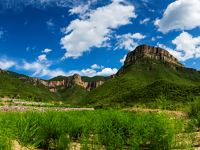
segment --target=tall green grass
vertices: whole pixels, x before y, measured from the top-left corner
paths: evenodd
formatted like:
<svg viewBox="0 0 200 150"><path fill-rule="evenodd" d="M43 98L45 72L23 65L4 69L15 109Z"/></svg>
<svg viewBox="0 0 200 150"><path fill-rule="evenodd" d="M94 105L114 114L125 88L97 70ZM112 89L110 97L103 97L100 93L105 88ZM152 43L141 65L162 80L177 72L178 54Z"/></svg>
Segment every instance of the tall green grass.
<svg viewBox="0 0 200 150"><path fill-rule="evenodd" d="M136 114L129 112L124 112L112 110L96 110L98 111L66 112L43 112L45 113L37 112L15 113L0 113L0 137L5 137L0 140L0 149L10 149L11 145L11 141L16 140L21 146L44 149L53 149L60 150L69 149L71 141L72 142L80 143L83 149L95 149L104 147L109 150L124 149L151 149L160 150L171 149L174 143L175 135L179 132L175 121L167 118L167 117L161 114Z"/></svg>
<svg viewBox="0 0 200 150"><path fill-rule="evenodd" d="M196 97L192 99L194 100L190 103L188 112L188 116L192 119L193 119L193 123L194 121L197 127L200 127L200 97Z"/></svg>

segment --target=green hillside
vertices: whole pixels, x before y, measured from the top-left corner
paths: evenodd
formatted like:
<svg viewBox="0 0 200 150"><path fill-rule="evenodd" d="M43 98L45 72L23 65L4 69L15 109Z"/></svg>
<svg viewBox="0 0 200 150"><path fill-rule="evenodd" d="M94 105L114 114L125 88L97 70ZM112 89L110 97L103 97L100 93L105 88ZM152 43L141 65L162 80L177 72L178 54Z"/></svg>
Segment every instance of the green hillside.
<svg viewBox="0 0 200 150"><path fill-rule="evenodd" d="M73 104L79 104L112 105L117 104L124 105L128 105L132 103L139 102L150 102L162 96L164 96L167 100L176 101L186 101L191 98L196 96L200 96L200 72L196 71L197 70L182 67L178 67L169 63L159 60L152 59L146 58L141 58L135 63L131 65L127 66L123 66L115 77L113 78L97 76L92 78L88 77L81 77L84 82L106 81L103 85L89 92L85 89L77 85L73 85L69 87L56 87L57 92L54 93L49 91L48 87L38 83L31 78L27 76L22 75L12 72L0 72L0 96L3 97L16 98L20 98L25 100L42 101L52 101L61 100ZM73 78L71 77L58 76L58 77L52 79L49 81L60 81L67 78Z"/></svg>
<svg viewBox="0 0 200 150"><path fill-rule="evenodd" d="M185 100L189 97L200 95L200 73L196 70L179 67L176 67L171 64L167 63L163 61L155 60L153 59L143 58L136 63L121 69L119 74L114 78L110 79L104 84L100 87L90 92L87 97L87 102L92 103L106 104L111 105L114 103L129 103L141 101L149 101L159 97L163 95L168 99L173 100Z"/></svg>
<svg viewBox="0 0 200 150"><path fill-rule="evenodd" d="M84 101L84 97L88 94L88 91L85 89L77 85L75 85L69 88L62 89L58 89L58 92L60 96L61 96L63 101L70 104L78 104Z"/></svg>
<svg viewBox="0 0 200 150"><path fill-rule="evenodd" d="M11 72L1 72L0 75L0 96L2 97L15 98L19 98L27 100L42 101L48 101L55 100L59 99L59 95L54 93L49 92L49 90L45 87L41 85L36 85L30 80L29 80L27 76L26 76ZM26 80L20 80L19 77L23 77L28 79Z"/></svg>

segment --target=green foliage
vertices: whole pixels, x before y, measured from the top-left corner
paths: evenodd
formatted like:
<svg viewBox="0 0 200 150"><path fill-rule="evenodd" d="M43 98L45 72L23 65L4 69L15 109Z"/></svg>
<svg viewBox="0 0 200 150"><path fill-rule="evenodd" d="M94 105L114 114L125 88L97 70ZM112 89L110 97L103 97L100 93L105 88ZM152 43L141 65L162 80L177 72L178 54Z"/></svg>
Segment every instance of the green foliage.
<svg viewBox="0 0 200 150"><path fill-rule="evenodd" d="M73 85L75 86L69 88L63 89L58 90L58 92L61 96L63 101L67 102L65 103L74 104L78 104L83 101L84 101L84 97L87 95L88 91L85 89L77 85Z"/></svg>
<svg viewBox="0 0 200 150"><path fill-rule="evenodd" d="M7 143L11 140L16 140L23 146L42 149L65 149L69 148L71 142L76 142L81 143L83 149L87 149L92 147L95 149L104 147L109 150L122 149L169 149L173 148L175 136L180 131L177 127L177 122L168 118L161 114L136 114L129 112L124 112L112 110L100 110L96 111L68 112L49 112L41 113L37 112L15 113L0 113L1 122L0 123L0 128L6 131L0 132L0 136L4 136L4 132L8 132L5 135L11 139L6 141ZM0 141L0 147L5 145L1 142L2 138Z"/></svg>
<svg viewBox="0 0 200 150"><path fill-rule="evenodd" d="M162 95L160 97L156 99L157 108L159 108L163 110L165 110L167 107L167 102L166 98Z"/></svg>
<svg viewBox="0 0 200 150"><path fill-rule="evenodd" d="M0 96L3 97L7 97L15 99L24 99L32 101L47 101L56 100L60 97L54 93L49 92L49 90L45 87L41 85L36 86L32 81L28 80L28 77L14 73L10 72L6 72L8 73L0 73ZM23 77L27 80L20 80L19 77Z"/></svg>
<svg viewBox="0 0 200 150"><path fill-rule="evenodd" d="M119 104L122 106L131 104L140 101L144 103L148 102L153 101L163 95L166 100L177 101L175 102L182 101L186 101L196 96L200 96L200 73L197 71L191 69L183 68L176 67L164 62L155 60L143 59L135 64L129 66L123 67L117 77L108 80L103 85L89 93L86 98L86 103L101 105L106 106L106 105L111 106L115 106Z"/></svg>
<svg viewBox="0 0 200 150"><path fill-rule="evenodd" d="M197 126L200 127L200 97L196 97L192 100L194 101L190 103L189 108L188 115L191 119L195 119L196 123Z"/></svg>

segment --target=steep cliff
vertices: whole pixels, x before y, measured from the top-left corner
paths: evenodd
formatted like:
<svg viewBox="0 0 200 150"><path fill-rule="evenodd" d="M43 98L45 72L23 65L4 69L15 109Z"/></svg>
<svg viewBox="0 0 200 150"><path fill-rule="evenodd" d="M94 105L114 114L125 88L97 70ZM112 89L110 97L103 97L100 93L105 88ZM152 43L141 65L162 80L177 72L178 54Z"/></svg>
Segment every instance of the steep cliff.
<svg viewBox="0 0 200 150"><path fill-rule="evenodd" d="M124 63L124 66L118 71L117 75L121 74L128 67L135 64L141 64L143 61L144 65L147 63L147 60L151 61L149 60L160 62L164 62L168 64L170 66L175 69L178 68L184 68L184 65L180 63L177 59L166 50L163 49L158 47L155 47L147 45L141 45L137 47L132 51L128 53ZM151 66L150 68L147 69L151 69ZM146 66L148 66L147 64Z"/></svg>
<svg viewBox="0 0 200 150"><path fill-rule="evenodd" d="M57 76L56 78L49 80L41 80L37 78L31 78L32 81L37 84L41 84L48 88L52 92L57 92L59 88L60 89L64 89L71 88L75 86L78 86L89 91L96 88L100 86L104 83L105 80L98 80L92 81L94 80L88 81L84 81L80 75L78 74L74 74L73 76L63 77L58 78Z"/></svg>
<svg viewBox="0 0 200 150"><path fill-rule="evenodd" d="M166 50L163 49L158 47L154 47L146 45L143 45L139 46L133 51L128 54L125 61L124 66L132 65L133 64L137 63L140 59L144 58L148 58L156 60L161 60L167 62L176 66L182 67L184 66L180 63L179 63L177 59Z"/></svg>

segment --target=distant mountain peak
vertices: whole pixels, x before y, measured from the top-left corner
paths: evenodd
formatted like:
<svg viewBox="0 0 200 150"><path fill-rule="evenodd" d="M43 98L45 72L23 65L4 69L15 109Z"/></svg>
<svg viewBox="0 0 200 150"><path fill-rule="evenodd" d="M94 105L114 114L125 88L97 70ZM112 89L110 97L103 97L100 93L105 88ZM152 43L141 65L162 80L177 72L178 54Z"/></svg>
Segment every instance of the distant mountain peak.
<svg viewBox="0 0 200 150"><path fill-rule="evenodd" d="M161 60L167 62L176 66L183 67L185 67L179 62L178 61L178 60L166 50L158 47L155 47L144 44L145 45L141 45L135 48L135 50L130 52L127 56L124 64L126 66L130 66L128 65L134 64L139 60L143 58L148 58L157 60Z"/></svg>

